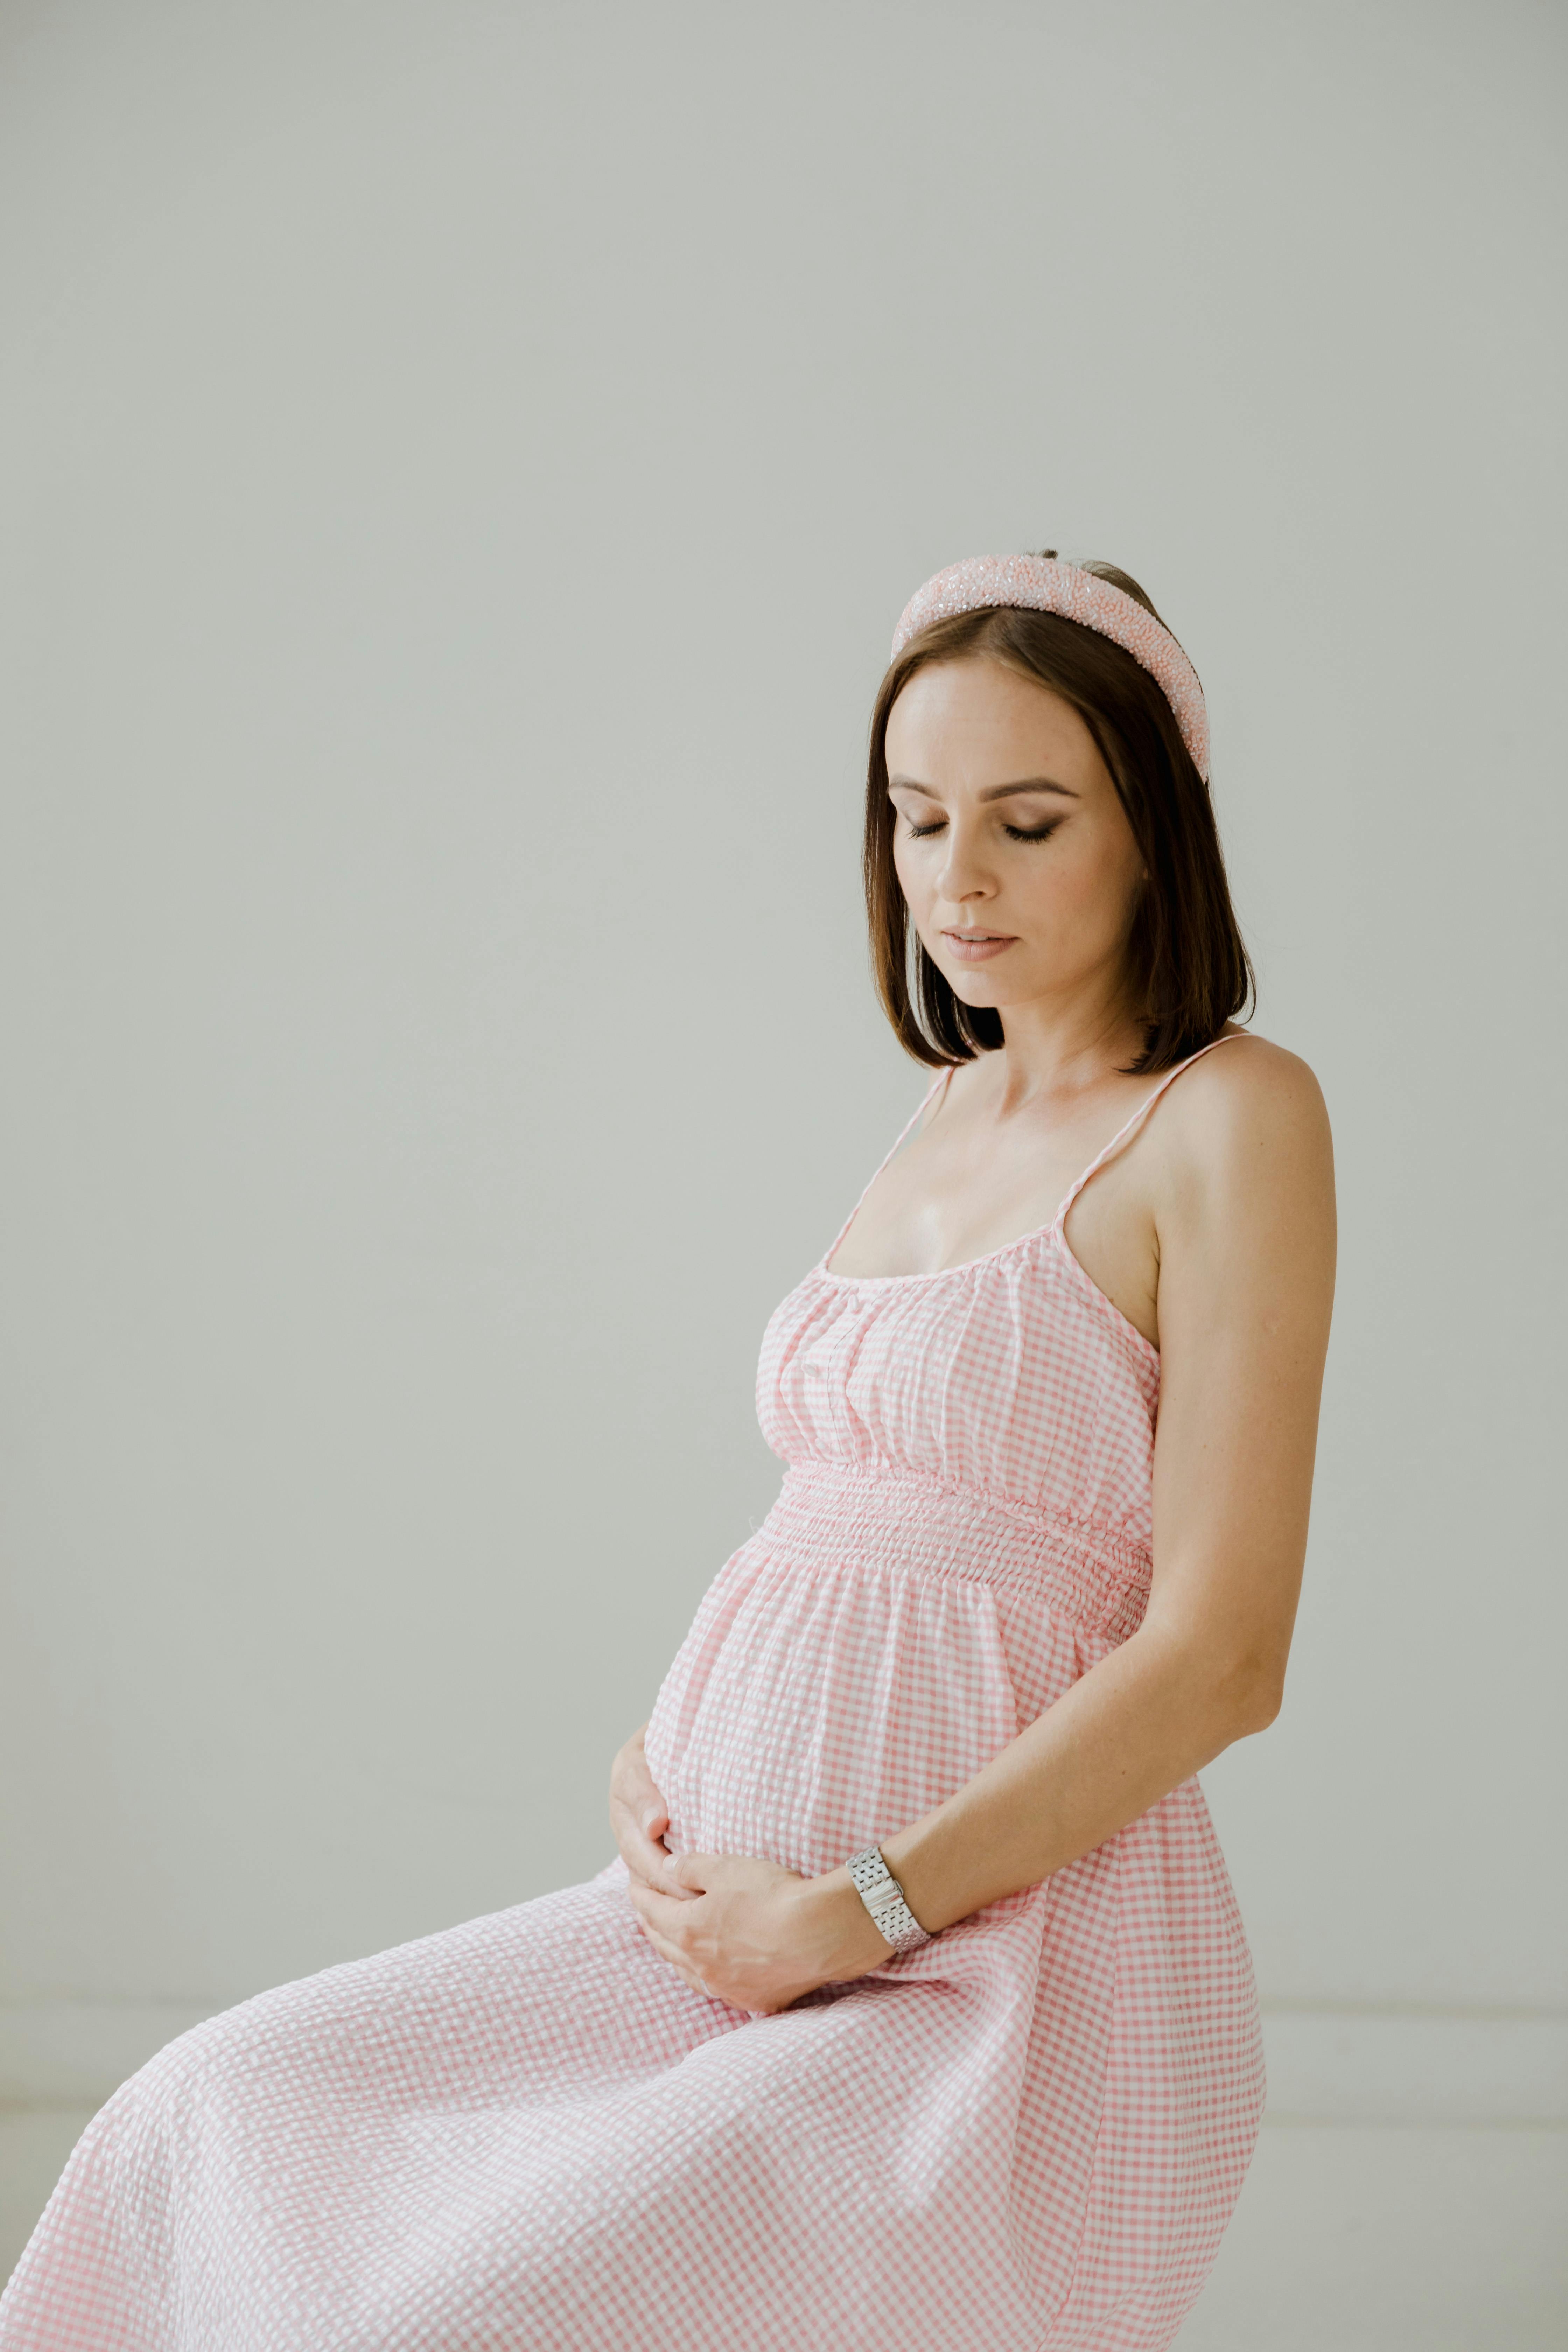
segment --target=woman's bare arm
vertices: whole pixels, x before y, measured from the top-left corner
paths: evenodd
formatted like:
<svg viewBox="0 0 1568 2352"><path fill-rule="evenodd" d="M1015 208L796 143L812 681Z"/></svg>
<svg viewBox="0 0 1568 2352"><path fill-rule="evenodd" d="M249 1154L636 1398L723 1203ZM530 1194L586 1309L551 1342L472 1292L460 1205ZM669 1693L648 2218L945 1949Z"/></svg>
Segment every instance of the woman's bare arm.
<svg viewBox="0 0 1568 2352"><path fill-rule="evenodd" d="M1332 1155L1326 1112L1313 1075L1295 1057L1254 1040L1243 1055L1212 1056L1168 1096L1153 1181L1163 1381L1153 1477L1153 1576L1144 1622L942 1804L881 1843L920 1922L933 1933L1010 1893L1037 1883L1112 1836L1235 1741L1272 1721L1280 1700L1304 1556L1318 1413L1334 1277ZM815 1983L848 1980L887 1958L887 1948L842 1867L805 1881L763 1861L691 1854L671 1864L681 1884L705 1898L687 1905L635 1884L632 1896L653 1943L689 1979L752 2009L780 2007Z"/></svg>
<svg viewBox="0 0 1568 2352"><path fill-rule="evenodd" d="M1162 1387L1153 1478L1153 1579L1143 1624L942 1806L887 1842L882 1848L921 1923L933 1930L1047 1874L1110 1837L1238 1738L1264 1727L1279 1711L1304 1556L1320 1396L1332 1295L1335 1242L1331 1138L1320 1090L1306 1066L1277 1048L1250 1046L1227 1071L1218 1055L1173 1090L1164 1108L1185 1129L1163 1154L1157 1216Z"/></svg>

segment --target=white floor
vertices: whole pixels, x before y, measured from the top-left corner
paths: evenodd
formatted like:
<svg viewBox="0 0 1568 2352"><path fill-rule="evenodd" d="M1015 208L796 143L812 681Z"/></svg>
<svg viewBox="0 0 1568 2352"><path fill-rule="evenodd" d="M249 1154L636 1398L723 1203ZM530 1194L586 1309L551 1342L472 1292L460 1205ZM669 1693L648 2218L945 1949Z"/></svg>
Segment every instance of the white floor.
<svg viewBox="0 0 1568 2352"><path fill-rule="evenodd" d="M1562 2352L1568 2344L1568 2130L1539 2128L1268 2126L1208 2289L1179 2339L1180 2352ZM0 2112L0 2275L8 2273L89 2111Z"/></svg>
<svg viewBox="0 0 1568 2352"><path fill-rule="evenodd" d="M1206 2291L1179 2337L1179 2352L1563 2352L1568 2344L1568 2131L1552 2127L1268 2125Z"/></svg>

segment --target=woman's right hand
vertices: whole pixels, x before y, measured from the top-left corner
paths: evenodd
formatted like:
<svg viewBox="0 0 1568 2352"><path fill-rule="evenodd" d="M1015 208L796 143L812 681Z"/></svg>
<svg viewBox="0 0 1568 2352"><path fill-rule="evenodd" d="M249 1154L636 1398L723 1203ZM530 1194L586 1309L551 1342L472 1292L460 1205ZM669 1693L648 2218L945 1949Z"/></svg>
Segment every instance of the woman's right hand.
<svg viewBox="0 0 1568 2352"><path fill-rule="evenodd" d="M612 1829L620 1853L634 1880L661 1893L693 1901L698 1892L674 1877L674 1859L661 1841L670 1823L668 1810L648 1769L644 1748L645 1724L626 1740L614 1759L609 1788L609 1811Z"/></svg>

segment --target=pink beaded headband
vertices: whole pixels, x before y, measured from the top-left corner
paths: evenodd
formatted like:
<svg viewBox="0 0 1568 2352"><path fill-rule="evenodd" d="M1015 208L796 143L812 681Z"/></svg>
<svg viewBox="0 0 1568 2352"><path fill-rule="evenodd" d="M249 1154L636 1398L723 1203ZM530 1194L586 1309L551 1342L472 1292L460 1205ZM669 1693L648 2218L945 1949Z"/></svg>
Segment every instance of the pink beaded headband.
<svg viewBox="0 0 1568 2352"><path fill-rule="evenodd" d="M1058 559L1025 555L980 557L957 562L938 572L915 593L901 615L893 637L892 658L919 633L934 623L969 611L997 606L1026 608L1056 614L1103 635L1127 650L1159 685L1173 712L1183 739L1202 778L1208 780L1209 734L1205 698L1194 669L1175 638L1137 600L1092 572Z"/></svg>

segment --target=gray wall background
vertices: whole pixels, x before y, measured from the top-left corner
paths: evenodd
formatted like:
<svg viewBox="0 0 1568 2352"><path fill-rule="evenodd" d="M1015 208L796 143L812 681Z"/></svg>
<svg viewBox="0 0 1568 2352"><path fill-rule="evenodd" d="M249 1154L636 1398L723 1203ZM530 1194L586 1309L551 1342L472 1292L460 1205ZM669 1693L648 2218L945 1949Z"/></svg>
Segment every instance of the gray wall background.
<svg viewBox="0 0 1568 2352"><path fill-rule="evenodd" d="M0 11L0 756L4 761L4 1819L0 2095L95 2097L184 2021L268 1985L584 1876L609 1856L603 1783L710 1578L776 1487L750 1393L763 1318L825 1243L919 1090L869 998L855 875L863 730L895 616L920 580L959 554L1049 543L1131 567L1184 639L1211 696L1218 806L1263 988L1259 1025L1318 1067L1339 1136L1344 1244L1310 1572L1286 1715L1206 1775L1258 1956L1279 2109L1489 2116L1563 2112L1562 1801L1563 593L1562 14L1531 2L760 6L16 0Z"/></svg>

